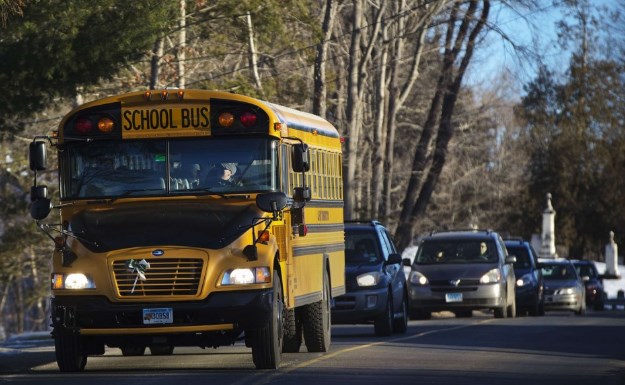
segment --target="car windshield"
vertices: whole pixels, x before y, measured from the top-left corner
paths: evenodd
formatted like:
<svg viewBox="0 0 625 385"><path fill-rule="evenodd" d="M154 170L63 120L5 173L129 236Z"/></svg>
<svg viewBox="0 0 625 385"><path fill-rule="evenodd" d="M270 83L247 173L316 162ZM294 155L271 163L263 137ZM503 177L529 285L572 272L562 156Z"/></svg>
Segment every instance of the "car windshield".
<svg viewBox="0 0 625 385"><path fill-rule="evenodd" d="M346 263L354 264L373 263L377 263L381 261L381 257L379 249L376 245L377 245L375 232L369 231L351 231L347 230L345 236L345 253Z"/></svg>
<svg viewBox="0 0 625 385"><path fill-rule="evenodd" d="M532 266L531 259L530 255L525 247L513 247L507 246L508 253L512 256L516 257L516 260L513 266L516 269L527 269Z"/></svg>
<svg viewBox="0 0 625 385"><path fill-rule="evenodd" d="M278 188L277 144L275 140L259 137L213 138L174 139L168 140L66 142L61 153L62 181L62 198L68 199L83 198L115 198L127 196L155 196L189 194L270 191Z"/></svg>
<svg viewBox="0 0 625 385"><path fill-rule="evenodd" d="M416 264L463 264L486 263L492 263L497 262L498 258L496 247L493 241L475 240L437 240L433 241L427 241L422 244L417 253L416 260Z"/></svg>
<svg viewBox="0 0 625 385"><path fill-rule="evenodd" d="M576 273L575 269L572 265L562 264L543 264L541 269L544 278L550 280L569 280L576 279Z"/></svg>
<svg viewBox="0 0 625 385"><path fill-rule="evenodd" d="M586 276L590 278L597 278L597 273L593 266L589 264L576 264L575 267L579 275L579 276L583 277Z"/></svg>

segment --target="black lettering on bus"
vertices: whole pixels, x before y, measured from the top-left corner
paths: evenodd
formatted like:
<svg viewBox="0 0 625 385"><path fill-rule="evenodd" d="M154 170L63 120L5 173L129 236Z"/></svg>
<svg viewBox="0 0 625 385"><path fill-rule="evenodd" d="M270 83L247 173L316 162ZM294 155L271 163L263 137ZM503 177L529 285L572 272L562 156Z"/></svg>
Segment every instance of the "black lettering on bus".
<svg viewBox="0 0 625 385"><path fill-rule="evenodd" d="M150 128L150 111L146 110L142 110L140 111L141 117L141 124L136 127L136 129Z"/></svg>
<svg viewBox="0 0 625 385"><path fill-rule="evenodd" d="M124 111L123 116L123 126L122 124L123 129L127 130L131 130L133 125L132 118L132 112L128 110L126 111Z"/></svg>
<svg viewBox="0 0 625 385"><path fill-rule="evenodd" d="M179 128L175 125L174 120L174 114L172 109L169 109L168 112L168 127L173 129L174 128Z"/></svg>
<svg viewBox="0 0 625 385"><path fill-rule="evenodd" d="M149 128L154 129L160 128L159 127L159 110L151 110L149 116Z"/></svg>
<svg viewBox="0 0 625 385"><path fill-rule="evenodd" d="M182 128L187 128L190 126L189 111L188 109L182 108L181 111L181 124Z"/></svg>
<svg viewBox="0 0 625 385"><path fill-rule="evenodd" d="M200 126L204 128L209 127L210 122L209 118L208 109L207 107L203 107L199 109L200 114L202 119L200 121Z"/></svg>

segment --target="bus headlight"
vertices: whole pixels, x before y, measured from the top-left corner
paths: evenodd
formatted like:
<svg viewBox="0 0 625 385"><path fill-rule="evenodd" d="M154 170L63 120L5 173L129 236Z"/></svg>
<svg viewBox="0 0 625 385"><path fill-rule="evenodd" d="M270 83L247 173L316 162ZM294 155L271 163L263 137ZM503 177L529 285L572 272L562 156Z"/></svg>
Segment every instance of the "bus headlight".
<svg viewBox="0 0 625 385"><path fill-rule="evenodd" d="M52 289L56 290L61 289L75 290L88 289L95 289L96 287L94 282L92 278L88 275L81 273L72 273L68 274L56 273L52 273Z"/></svg>
<svg viewBox="0 0 625 385"><path fill-rule="evenodd" d="M267 267L257 267L253 268L240 268L230 269L225 272L221 281L221 285L242 285L263 283L267 283L271 282L269 268Z"/></svg>

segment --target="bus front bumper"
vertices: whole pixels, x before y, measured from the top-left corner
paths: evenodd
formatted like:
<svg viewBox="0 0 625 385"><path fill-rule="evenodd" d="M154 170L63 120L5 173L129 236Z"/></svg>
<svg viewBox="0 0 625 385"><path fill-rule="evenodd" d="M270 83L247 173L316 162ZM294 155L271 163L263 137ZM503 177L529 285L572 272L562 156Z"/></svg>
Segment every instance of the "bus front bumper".
<svg viewBox="0 0 625 385"><path fill-rule="evenodd" d="M52 298L51 305L52 326L56 329L72 330L82 335L165 334L176 333L197 333L227 331L239 331L262 328L271 318L273 289L262 290L212 293L207 299L199 301L122 303L113 303L103 296L57 296ZM144 309L163 309L172 309L172 323L144 324Z"/></svg>

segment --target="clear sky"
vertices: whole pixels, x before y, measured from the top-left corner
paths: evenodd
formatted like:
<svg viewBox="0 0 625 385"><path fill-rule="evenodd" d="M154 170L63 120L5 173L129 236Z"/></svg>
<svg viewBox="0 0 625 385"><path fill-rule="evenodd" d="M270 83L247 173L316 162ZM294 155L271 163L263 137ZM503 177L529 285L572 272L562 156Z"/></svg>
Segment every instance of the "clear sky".
<svg viewBox="0 0 625 385"><path fill-rule="evenodd" d="M556 23L564 18L560 8L554 5L554 0L543 0L544 6L535 10L530 10L523 8L512 9L503 6L498 2L492 7L490 17L491 27L501 29L501 34L494 30L489 33L476 52L465 84L488 86L488 83L496 82L503 72L508 71L518 90L522 90L522 85L532 80L535 76L539 57L553 71L560 69L564 70L568 67L569 53L561 49L557 43L557 32ZM614 9L619 0L589 0L592 7L605 6ZM502 39L502 34L519 47L527 50L527 56L515 51L513 44Z"/></svg>

